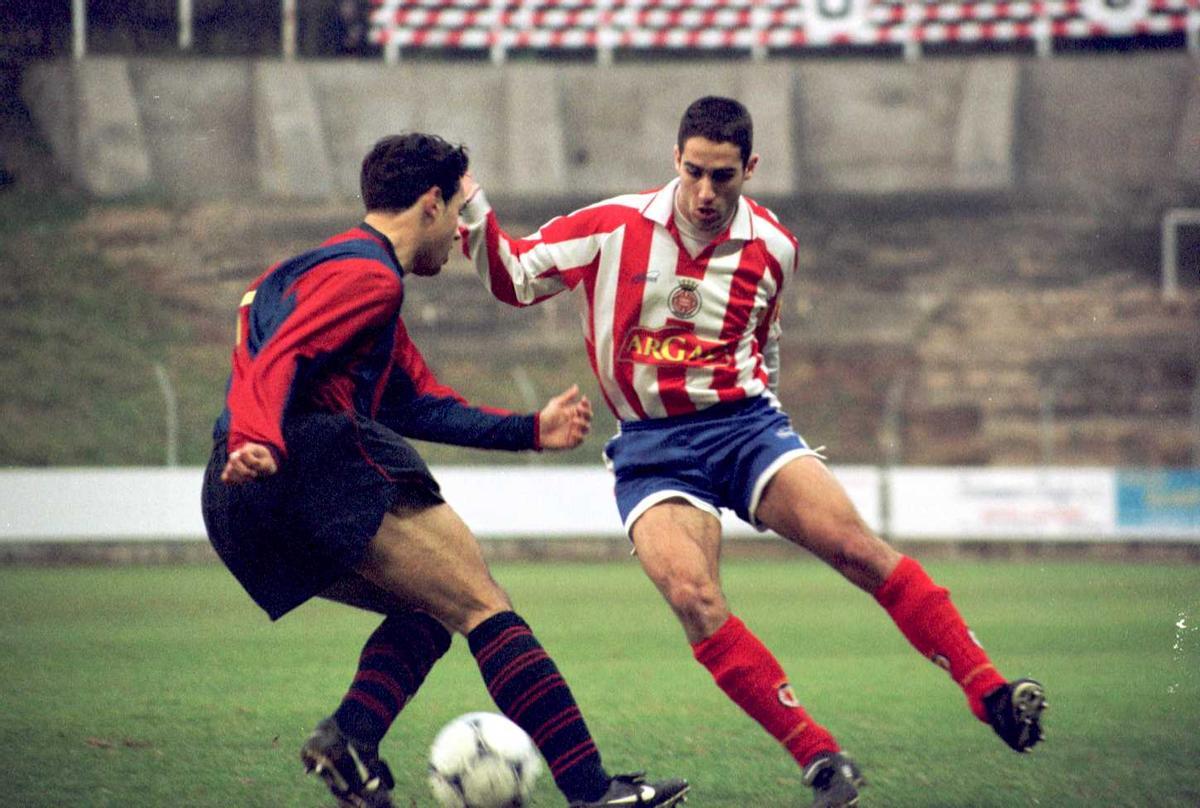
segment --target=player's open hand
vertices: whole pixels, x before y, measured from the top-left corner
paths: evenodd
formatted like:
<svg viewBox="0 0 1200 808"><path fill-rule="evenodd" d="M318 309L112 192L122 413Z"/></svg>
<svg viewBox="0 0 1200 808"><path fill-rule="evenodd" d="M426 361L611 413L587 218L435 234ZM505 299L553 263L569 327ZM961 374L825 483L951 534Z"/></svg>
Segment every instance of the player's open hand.
<svg viewBox="0 0 1200 808"><path fill-rule="evenodd" d="M552 399L540 412L538 421L539 431L539 445L544 449L569 449L578 446L589 432L592 415L592 407L587 397L580 394L579 385L573 385L568 389Z"/></svg>
<svg viewBox="0 0 1200 808"><path fill-rule="evenodd" d="M269 448L257 443L247 443L231 453L221 475L222 482L229 484L238 484L262 477L273 475L277 470L277 465L274 457Z"/></svg>

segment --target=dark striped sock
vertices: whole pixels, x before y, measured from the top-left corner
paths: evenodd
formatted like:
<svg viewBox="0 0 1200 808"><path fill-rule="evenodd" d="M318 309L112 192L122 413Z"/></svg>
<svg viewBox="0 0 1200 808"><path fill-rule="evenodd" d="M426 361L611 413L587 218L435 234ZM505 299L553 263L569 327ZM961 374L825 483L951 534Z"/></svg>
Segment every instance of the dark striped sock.
<svg viewBox="0 0 1200 808"><path fill-rule="evenodd" d="M499 708L530 735L546 760L557 785L569 801L599 799L607 789L609 778L602 765L600 755L568 686L554 663L523 620L513 612L504 612L490 618L470 632L468 640L490 694Z"/></svg>
<svg viewBox="0 0 1200 808"><path fill-rule="evenodd" d="M362 651L356 676L334 717L340 729L347 735L361 742L377 745L386 733L403 707L415 694L431 668L450 646L451 636L441 624L424 612L413 611L388 616L369 638Z"/></svg>

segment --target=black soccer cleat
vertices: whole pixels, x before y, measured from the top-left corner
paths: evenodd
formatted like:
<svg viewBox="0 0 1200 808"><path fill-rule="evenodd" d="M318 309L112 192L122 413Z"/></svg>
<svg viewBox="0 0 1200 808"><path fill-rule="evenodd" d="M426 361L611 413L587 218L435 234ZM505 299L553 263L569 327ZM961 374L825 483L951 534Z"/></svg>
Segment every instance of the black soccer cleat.
<svg viewBox="0 0 1200 808"><path fill-rule="evenodd" d="M1043 685L1031 679L1022 678L1001 686L983 699L990 724L998 735L1016 752L1027 752L1044 738L1041 722L1042 713L1047 707Z"/></svg>
<svg viewBox="0 0 1200 808"><path fill-rule="evenodd" d="M866 784L861 771L853 759L843 752L822 755L810 762L804 771L803 782L812 788L814 793L813 808L846 808L857 805L859 800L858 789Z"/></svg>
<svg viewBox="0 0 1200 808"><path fill-rule="evenodd" d="M378 757L377 748L351 739L342 733L335 720L331 717L321 720L300 750L300 758L307 772L321 777L337 801L340 808L395 808L390 796L395 781L386 763Z"/></svg>
<svg viewBox="0 0 1200 808"><path fill-rule="evenodd" d="M651 782L647 782L643 773L638 773L619 775L613 777L605 794L596 801L578 801L570 803L569 808L603 808L607 806L637 808L667 808L686 801L686 795L690 788L686 780L675 779Z"/></svg>

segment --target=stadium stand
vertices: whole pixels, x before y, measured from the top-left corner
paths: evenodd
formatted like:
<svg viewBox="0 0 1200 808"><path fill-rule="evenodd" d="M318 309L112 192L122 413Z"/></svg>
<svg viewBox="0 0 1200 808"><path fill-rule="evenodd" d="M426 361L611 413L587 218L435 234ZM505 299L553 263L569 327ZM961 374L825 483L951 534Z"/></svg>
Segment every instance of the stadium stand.
<svg viewBox="0 0 1200 808"><path fill-rule="evenodd" d="M1200 0L904 0L373 0L370 38L393 61L405 50L430 50L487 53L495 61L503 61L510 52L524 50L558 53L594 51L602 62L618 50L638 52L702 51L741 52L760 58L775 52L809 49L892 49L912 57L926 47L948 43L985 46L1004 45L1028 46L1043 54L1078 42L1141 38L1151 40L1156 46L1200 49Z"/></svg>

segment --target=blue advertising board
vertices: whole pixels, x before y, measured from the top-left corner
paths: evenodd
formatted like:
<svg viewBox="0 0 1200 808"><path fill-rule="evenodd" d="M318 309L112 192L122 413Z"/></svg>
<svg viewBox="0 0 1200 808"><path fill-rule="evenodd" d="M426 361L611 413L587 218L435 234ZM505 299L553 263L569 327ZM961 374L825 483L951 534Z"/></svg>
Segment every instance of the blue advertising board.
<svg viewBox="0 0 1200 808"><path fill-rule="evenodd" d="M1135 529L1139 532L1171 534L1200 534L1200 468L1174 470L1117 470L1117 529Z"/></svg>

